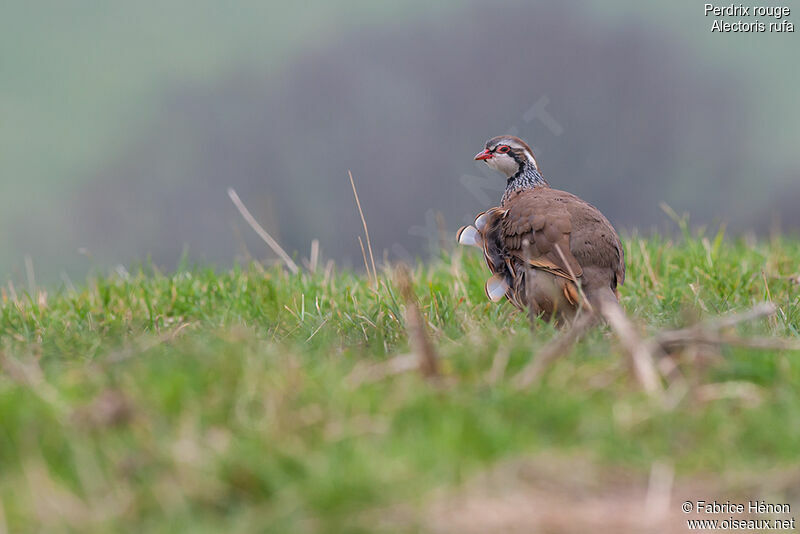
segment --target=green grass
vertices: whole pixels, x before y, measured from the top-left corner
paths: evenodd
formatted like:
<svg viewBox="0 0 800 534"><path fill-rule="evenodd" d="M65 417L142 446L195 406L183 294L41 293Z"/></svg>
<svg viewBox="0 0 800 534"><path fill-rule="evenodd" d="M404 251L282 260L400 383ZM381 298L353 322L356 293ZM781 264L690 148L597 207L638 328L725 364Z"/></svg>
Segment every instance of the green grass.
<svg viewBox="0 0 800 534"><path fill-rule="evenodd" d="M385 273L377 290L354 272L333 272L293 276L254 265L222 273L199 268L166 275L146 269L130 277L95 278L78 290L13 298L6 285L0 311L0 532L276 532L351 532L412 531L431 491L456 486L500 461L544 453L587 456L594 461L644 471L657 459L672 462L680 476L797 466L800 441L800 354L725 348L720 359L682 361L681 369L692 388L670 409L648 399L633 380L610 332L598 329L550 369L542 381L522 392L512 388L511 378L556 332L545 323L530 332L525 319L508 305L487 303L482 288L487 273L478 254L466 249L414 268L412 280L442 363L444 378L438 386L411 372L356 386L347 378L353 370L409 351L399 293ZM775 318L741 326L740 334L797 337L800 326L800 297L789 276L798 273L800 242L779 239L754 243L686 235L675 243L658 237L626 240L628 275L621 299L628 312L650 331L772 300L781 308ZM701 403L694 392L697 384L750 381L759 391L760 403L735 397ZM409 520L382 530L373 524L381 509L412 509ZM497 353L511 354L505 375L492 385L487 376Z"/></svg>

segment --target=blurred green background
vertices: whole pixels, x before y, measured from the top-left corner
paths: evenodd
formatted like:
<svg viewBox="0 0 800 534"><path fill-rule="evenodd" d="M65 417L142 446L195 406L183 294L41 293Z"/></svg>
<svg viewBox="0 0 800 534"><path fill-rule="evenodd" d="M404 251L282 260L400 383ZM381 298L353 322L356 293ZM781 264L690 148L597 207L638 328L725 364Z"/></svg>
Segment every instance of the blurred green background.
<svg viewBox="0 0 800 534"><path fill-rule="evenodd" d="M353 169L375 248L392 258L426 254L435 244L437 212L451 231L499 198L503 183L471 160L487 137L511 131L529 140L551 185L575 192L600 207L619 228L648 230L664 221L658 206L663 200L698 223L725 221L732 232L800 229L800 162L800 114L797 34L712 34L701 3L684 0L658 3L621 0L558 2L372 2L351 0L301 3L191 1L159 2L6 2L0 22L0 269L3 279L24 279L24 256L30 256L39 282L148 260L172 270L186 250L188 260L226 265L242 255L269 256L226 197L226 187L235 187L259 220L290 250L306 256L311 239L319 238L325 257L360 264L359 223L346 173Z"/></svg>

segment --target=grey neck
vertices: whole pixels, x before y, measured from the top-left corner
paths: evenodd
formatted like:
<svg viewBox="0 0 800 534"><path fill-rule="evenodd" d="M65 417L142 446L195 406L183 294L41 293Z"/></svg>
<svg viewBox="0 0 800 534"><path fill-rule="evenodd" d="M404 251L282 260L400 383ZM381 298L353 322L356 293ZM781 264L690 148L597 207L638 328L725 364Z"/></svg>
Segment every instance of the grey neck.
<svg viewBox="0 0 800 534"><path fill-rule="evenodd" d="M503 204L507 201L511 194L517 191L536 188L537 187L549 187L548 183L536 169L533 164L527 162L523 162L516 174L513 175L508 178L506 189L501 202Z"/></svg>

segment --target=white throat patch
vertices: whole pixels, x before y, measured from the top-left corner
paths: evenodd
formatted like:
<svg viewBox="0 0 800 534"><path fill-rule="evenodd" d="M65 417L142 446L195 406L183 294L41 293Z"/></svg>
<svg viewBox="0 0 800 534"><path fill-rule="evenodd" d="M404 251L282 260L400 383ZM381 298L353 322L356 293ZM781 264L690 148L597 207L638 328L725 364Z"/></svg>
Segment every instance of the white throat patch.
<svg viewBox="0 0 800 534"><path fill-rule="evenodd" d="M495 153L492 158L486 160L486 164L491 168L503 173L506 177L510 177L517 173L519 169L517 162L508 154L503 154Z"/></svg>

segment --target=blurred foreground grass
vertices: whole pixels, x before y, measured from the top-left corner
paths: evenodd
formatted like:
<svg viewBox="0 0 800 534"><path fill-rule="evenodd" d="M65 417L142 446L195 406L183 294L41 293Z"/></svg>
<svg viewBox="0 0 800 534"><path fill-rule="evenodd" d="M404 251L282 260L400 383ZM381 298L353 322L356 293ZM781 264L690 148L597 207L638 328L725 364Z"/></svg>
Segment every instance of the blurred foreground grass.
<svg viewBox="0 0 800 534"><path fill-rule="evenodd" d="M556 452L646 472L656 460L673 464L679 476L787 468L800 465L800 353L727 348L718 357L681 356L688 389L673 395L674 406L664 407L646 398L631 379L613 337L603 328L592 333L530 389L515 391L510 379L556 332L545 323L530 333L525 319L507 304L488 304L482 290L487 273L477 252L457 251L412 272L414 286L446 375L438 387L410 372L355 386L348 378L355 369L409 352L400 298L387 272L375 291L364 277L334 269L296 276L254 265L222 273L197 268L166 276L148 268L134 275L91 279L84 287L29 295L5 285L0 313L0 532L402 532L423 530L427 497L433 490L453 488L500 461ZM626 239L628 276L621 299L629 313L649 331L748 307L770 299L780 308L776 317L739 327L742 335L799 337L800 303L794 277L800 268L800 242L782 239L750 243L686 235L675 243L659 237ZM697 385L732 384L720 398L703 397Z"/></svg>

